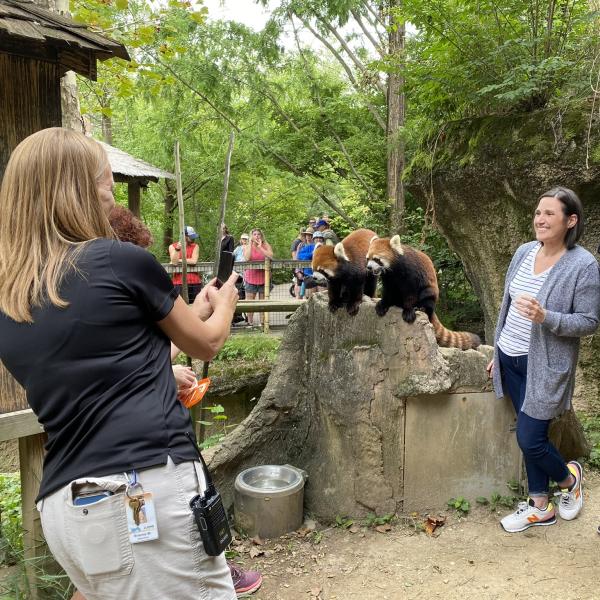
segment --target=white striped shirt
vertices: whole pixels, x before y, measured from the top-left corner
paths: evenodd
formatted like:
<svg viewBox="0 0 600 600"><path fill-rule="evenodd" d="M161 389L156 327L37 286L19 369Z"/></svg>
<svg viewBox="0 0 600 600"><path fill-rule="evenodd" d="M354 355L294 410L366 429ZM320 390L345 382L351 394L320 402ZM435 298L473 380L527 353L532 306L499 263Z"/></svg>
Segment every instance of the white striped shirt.
<svg viewBox="0 0 600 600"><path fill-rule="evenodd" d="M538 243L534 246L520 266L509 286L509 292L511 301L505 322L498 341L498 346L506 355L517 356L528 354L530 341L532 322L519 314L515 306L516 299L525 293L535 298L546 279L552 267L536 275L534 272L535 258L542 245Z"/></svg>

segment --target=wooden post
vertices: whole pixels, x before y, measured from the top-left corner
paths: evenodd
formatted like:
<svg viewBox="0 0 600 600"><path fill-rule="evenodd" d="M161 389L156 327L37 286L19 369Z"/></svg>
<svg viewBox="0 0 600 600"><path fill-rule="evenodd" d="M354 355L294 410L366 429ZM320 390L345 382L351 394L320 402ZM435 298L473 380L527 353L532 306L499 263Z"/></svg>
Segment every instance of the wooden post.
<svg viewBox="0 0 600 600"><path fill-rule="evenodd" d="M265 271L264 294L265 300L269 300L270 294L271 272L271 260L269 257L265 257ZM263 332L268 335L269 332L269 312L263 312Z"/></svg>
<svg viewBox="0 0 600 600"><path fill-rule="evenodd" d="M19 438L19 453L21 484L23 535L24 554L26 570L29 587L29 597L33 600L44 600L56 597L56 592L39 586L39 575L43 574L54 575L62 573L62 569L54 560L46 544L41 527L41 519L35 504L35 499L38 494L41 480L44 454L44 445L47 438L45 433Z"/></svg>
<svg viewBox="0 0 600 600"><path fill-rule="evenodd" d="M140 218L141 210L141 185L137 180L132 182L128 182L128 207L131 212L138 218Z"/></svg>
<svg viewBox="0 0 600 600"><path fill-rule="evenodd" d="M179 147L179 142L175 141L175 150L174 148L175 162L176 188L179 220L179 238L181 246L182 274L182 296L187 304L189 302L188 288L187 279L187 249L185 235L185 225L183 199L180 164Z"/></svg>

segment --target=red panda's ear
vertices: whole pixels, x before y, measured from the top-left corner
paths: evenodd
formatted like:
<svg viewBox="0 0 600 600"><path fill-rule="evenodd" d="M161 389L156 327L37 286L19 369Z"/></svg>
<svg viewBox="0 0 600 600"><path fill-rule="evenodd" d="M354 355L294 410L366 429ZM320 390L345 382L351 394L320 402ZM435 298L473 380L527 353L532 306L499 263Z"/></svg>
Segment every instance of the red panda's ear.
<svg viewBox="0 0 600 600"><path fill-rule="evenodd" d="M334 254L337 258L341 260L347 261L349 260L345 252L342 242L339 242L335 245L334 250Z"/></svg>
<svg viewBox="0 0 600 600"><path fill-rule="evenodd" d="M396 235L391 238L390 243L391 248L399 255L403 255L404 253L399 235Z"/></svg>

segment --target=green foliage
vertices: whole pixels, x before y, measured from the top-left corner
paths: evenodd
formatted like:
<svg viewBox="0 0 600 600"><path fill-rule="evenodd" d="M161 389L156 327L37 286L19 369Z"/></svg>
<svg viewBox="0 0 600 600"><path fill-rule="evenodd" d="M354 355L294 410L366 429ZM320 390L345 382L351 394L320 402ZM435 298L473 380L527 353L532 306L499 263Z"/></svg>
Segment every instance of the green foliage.
<svg viewBox="0 0 600 600"><path fill-rule="evenodd" d="M579 417L585 432L587 440L588 440L591 446L591 452L587 462L588 466L595 469L600 469L600 416L594 415L578 414Z"/></svg>
<svg viewBox="0 0 600 600"><path fill-rule="evenodd" d="M490 510L494 512L501 508L508 509L512 509L515 505L519 498L513 495L509 496L504 496L496 492L493 492L489 501L486 497L478 497L476 500L477 503L483 506L489 506Z"/></svg>
<svg viewBox="0 0 600 600"><path fill-rule="evenodd" d="M227 425L228 416L225 413L224 407L219 404L210 406L200 408L202 410L207 412L212 419L211 421L201 420L199 422L200 424L211 428L209 434L200 445L200 449L205 449L218 444L225 436L230 428L236 427L236 425Z"/></svg>
<svg viewBox="0 0 600 600"><path fill-rule="evenodd" d="M466 516L469 512L471 507L470 502L460 495L459 497L455 498L451 498L447 503L448 507L455 509L460 516Z"/></svg>
<svg viewBox="0 0 600 600"><path fill-rule="evenodd" d="M344 529L348 529L354 524L354 520L351 518L346 516L336 515L335 520L334 526L340 528Z"/></svg>
<svg viewBox="0 0 600 600"><path fill-rule="evenodd" d="M397 518L393 513L384 515L382 516L378 516L374 513L369 513L363 521L363 525L370 528L391 523Z"/></svg>
<svg viewBox="0 0 600 600"><path fill-rule="evenodd" d="M0 520L1 529L0 542L0 556L4 556L4 562L8 564L14 564L22 552L22 525L21 502L21 487L19 474L13 473L4 473L0 475Z"/></svg>

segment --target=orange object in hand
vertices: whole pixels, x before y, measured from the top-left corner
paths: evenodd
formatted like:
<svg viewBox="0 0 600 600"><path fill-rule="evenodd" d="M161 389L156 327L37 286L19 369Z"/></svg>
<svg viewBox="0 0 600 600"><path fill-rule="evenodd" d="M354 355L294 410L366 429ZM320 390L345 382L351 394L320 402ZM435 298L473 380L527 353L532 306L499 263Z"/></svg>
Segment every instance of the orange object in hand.
<svg viewBox="0 0 600 600"><path fill-rule="evenodd" d="M178 397L184 407L189 408L201 402L209 387L211 382L210 378L205 378L199 381L196 381L195 385L189 389L179 393Z"/></svg>

